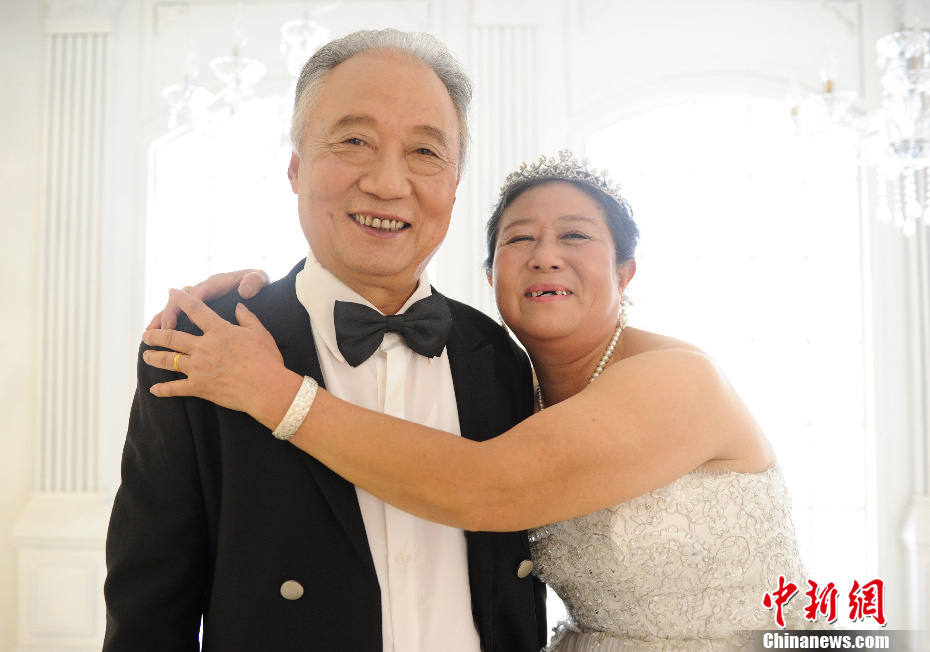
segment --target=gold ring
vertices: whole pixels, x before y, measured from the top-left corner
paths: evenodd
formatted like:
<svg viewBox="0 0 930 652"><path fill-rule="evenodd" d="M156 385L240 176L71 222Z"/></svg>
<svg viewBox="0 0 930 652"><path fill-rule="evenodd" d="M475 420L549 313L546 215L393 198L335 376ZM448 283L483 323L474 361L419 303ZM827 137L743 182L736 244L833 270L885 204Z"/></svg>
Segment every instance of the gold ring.
<svg viewBox="0 0 930 652"><path fill-rule="evenodd" d="M173 361L173 367L175 372L182 373L179 367L179 358L184 354L182 353L177 353Z"/></svg>
<svg viewBox="0 0 930 652"><path fill-rule="evenodd" d="M193 286L187 285L182 288L182 291L186 292L184 293L189 293L193 288Z"/></svg>

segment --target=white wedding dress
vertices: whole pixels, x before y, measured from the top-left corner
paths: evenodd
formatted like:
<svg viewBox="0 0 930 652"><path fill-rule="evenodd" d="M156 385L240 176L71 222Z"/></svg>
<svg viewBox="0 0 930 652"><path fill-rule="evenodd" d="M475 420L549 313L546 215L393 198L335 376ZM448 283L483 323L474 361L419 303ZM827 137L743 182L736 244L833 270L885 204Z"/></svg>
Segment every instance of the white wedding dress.
<svg viewBox="0 0 930 652"><path fill-rule="evenodd" d="M777 590L779 574L798 585L800 591L783 608L788 629L809 629L813 624L803 619L807 575L799 555L790 509L790 499L778 465L764 472L752 474L695 471L662 488L605 510L530 531L535 573L562 597L572 621L561 625L548 649L559 652L708 651L742 649L749 641L747 630L776 629L775 611L762 607L763 594Z"/></svg>

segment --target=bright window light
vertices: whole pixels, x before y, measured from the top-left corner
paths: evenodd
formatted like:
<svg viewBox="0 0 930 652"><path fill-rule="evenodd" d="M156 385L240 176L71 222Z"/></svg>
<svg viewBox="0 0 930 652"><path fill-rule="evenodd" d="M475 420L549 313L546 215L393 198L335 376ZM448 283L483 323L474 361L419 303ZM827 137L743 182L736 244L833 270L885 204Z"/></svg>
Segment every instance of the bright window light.
<svg viewBox="0 0 930 652"><path fill-rule="evenodd" d="M147 227L145 312L146 320L162 308L167 298L167 289L196 283L215 273L245 268L261 268L268 272L272 280L282 277L307 254L308 246L299 224L296 197L292 192L286 175L291 151L280 139L278 118L258 114L214 126L209 132L187 132L170 135L150 147L150 197Z"/></svg>

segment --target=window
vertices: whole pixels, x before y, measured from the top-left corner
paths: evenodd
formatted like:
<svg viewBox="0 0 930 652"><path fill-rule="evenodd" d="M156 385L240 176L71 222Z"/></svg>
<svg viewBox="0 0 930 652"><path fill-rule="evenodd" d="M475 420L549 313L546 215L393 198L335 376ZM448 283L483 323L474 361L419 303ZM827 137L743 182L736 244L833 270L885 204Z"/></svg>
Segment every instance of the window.
<svg viewBox="0 0 930 652"><path fill-rule="evenodd" d="M291 191L286 174L291 151L289 143L282 141L279 118L275 115L264 115L257 104L256 112L222 122L206 132L192 131L171 134L152 145L150 152L150 204L147 225L145 314L148 319L164 306L167 288L195 283L214 273L249 267L264 268L274 280L283 276L307 254L308 246L299 224L296 197Z"/></svg>

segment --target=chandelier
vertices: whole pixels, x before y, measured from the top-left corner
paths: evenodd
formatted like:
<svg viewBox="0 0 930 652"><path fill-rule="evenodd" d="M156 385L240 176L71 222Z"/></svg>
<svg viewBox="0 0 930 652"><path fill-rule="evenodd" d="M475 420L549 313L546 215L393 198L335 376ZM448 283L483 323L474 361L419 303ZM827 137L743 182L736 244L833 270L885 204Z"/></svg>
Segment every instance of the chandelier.
<svg viewBox="0 0 930 652"><path fill-rule="evenodd" d="M223 87L216 93L197 83L200 77L196 59L193 55L188 56L182 84L169 85L163 89L163 96L170 107L168 125L169 129L190 129L198 131L207 131L224 121L237 119L246 105L255 98L255 86L267 72L267 64L245 55L248 38L244 24L242 2L240 2L233 31L234 35L231 55L214 57L209 63L209 67ZM337 2L312 11L308 1L303 18L286 21L280 28L280 51L291 79L288 86L265 100L277 106L282 125L280 137L281 145L289 142L288 131L289 111L293 103L296 81L304 64L317 49L330 40L330 32L315 21L315 17L336 7Z"/></svg>
<svg viewBox="0 0 930 652"><path fill-rule="evenodd" d="M855 110L855 94L836 90L836 59L829 46L821 68L822 92L803 99L796 83L792 82L788 95L790 111L797 133L815 135L838 128L848 131L858 139L861 163L875 171L876 218L881 222L895 224L908 236L915 235L919 224L930 225L930 99L930 31L915 27L904 27L904 2L899 2L897 7L900 30L880 38L876 45L882 97L881 107L871 115L863 115Z"/></svg>
<svg viewBox="0 0 930 652"><path fill-rule="evenodd" d="M838 127L855 130L860 128L861 116L855 112L854 103L856 98L854 93L847 91L838 91L836 85L838 63L829 41L826 41L824 56L820 68L821 92L804 98L796 79L791 80L787 99L792 120L797 134L820 134Z"/></svg>
<svg viewBox="0 0 930 652"><path fill-rule="evenodd" d="M893 223L901 227L906 235L914 235L922 218L924 224L930 224L930 204L927 200L930 177L930 57L930 34L925 30L911 27L882 37L877 44L879 66L881 70L882 106L873 123L873 128L867 143L866 152L876 170L877 196L878 204L875 214L880 221Z"/></svg>

